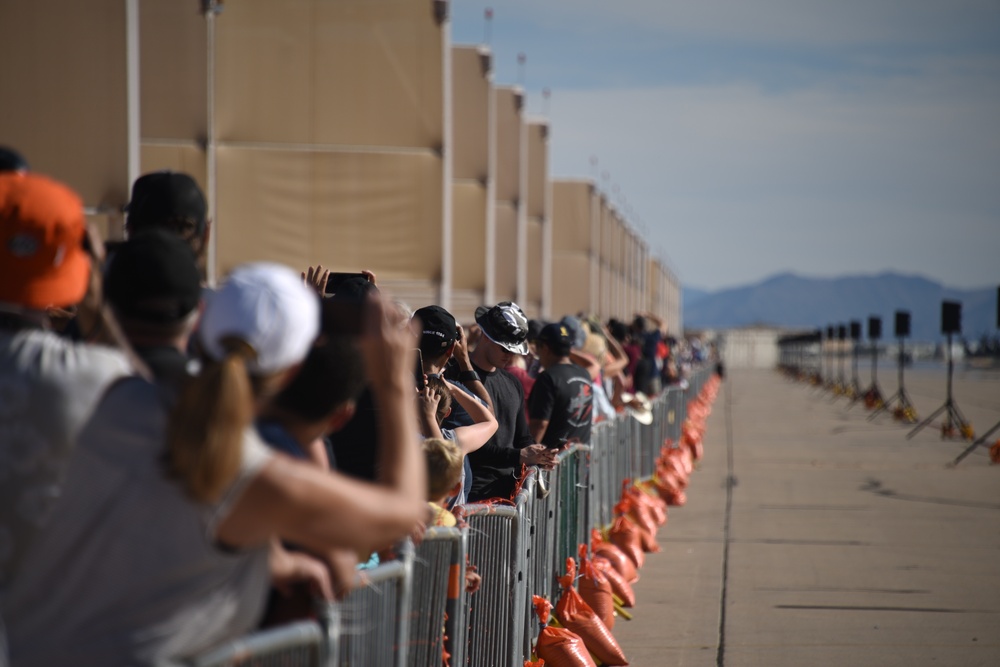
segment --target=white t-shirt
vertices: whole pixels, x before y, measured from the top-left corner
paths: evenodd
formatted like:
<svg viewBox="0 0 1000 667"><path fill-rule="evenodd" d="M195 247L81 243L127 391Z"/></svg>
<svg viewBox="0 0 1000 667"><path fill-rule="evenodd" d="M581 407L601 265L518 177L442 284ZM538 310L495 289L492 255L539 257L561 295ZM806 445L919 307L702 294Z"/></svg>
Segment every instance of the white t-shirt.
<svg viewBox="0 0 1000 667"><path fill-rule="evenodd" d="M113 385L82 432L64 484L64 499L55 509L49 523L30 546L22 569L2 599L12 665L146 665L168 657L186 656L248 632L259 623L269 585L267 547L236 551L219 548L214 539L215 528L272 454L251 429L245 432L241 470L220 501L208 507L190 501L178 484L166 477L163 459L168 408L164 390L135 376Z"/></svg>

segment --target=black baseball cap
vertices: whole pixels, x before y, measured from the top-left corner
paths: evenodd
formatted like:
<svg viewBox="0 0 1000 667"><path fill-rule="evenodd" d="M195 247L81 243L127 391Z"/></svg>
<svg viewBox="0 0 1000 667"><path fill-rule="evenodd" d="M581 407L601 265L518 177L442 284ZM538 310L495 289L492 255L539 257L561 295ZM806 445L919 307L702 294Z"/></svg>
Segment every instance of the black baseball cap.
<svg viewBox="0 0 1000 667"><path fill-rule="evenodd" d="M542 328L538 336L538 342L548 345L555 352L563 356L568 355L572 348L574 339L573 334L563 322L549 324Z"/></svg>
<svg viewBox="0 0 1000 667"><path fill-rule="evenodd" d="M506 301L489 308L481 306L475 310L475 319L488 339L507 350L516 354L524 355L528 353L528 346L526 341L528 330L528 321L522 309L514 302Z"/></svg>
<svg viewBox="0 0 1000 667"><path fill-rule="evenodd" d="M135 237L118 247L106 268L103 285L105 297L118 315L131 320L162 324L178 323L198 307L202 291L199 272L191 248L176 235L160 229L151 229Z"/></svg>
<svg viewBox="0 0 1000 667"><path fill-rule="evenodd" d="M545 325L545 322L535 319L528 319L528 327L527 340L530 342L537 340L540 332Z"/></svg>
<svg viewBox="0 0 1000 667"><path fill-rule="evenodd" d="M421 334L419 346L422 353L429 356L437 356L455 342L457 335L457 324L453 315L443 308L437 305L431 305L418 309L412 316L421 320Z"/></svg>
<svg viewBox="0 0 1000 667"><path fill-rule="evenodd" d="M130 201L125 208L127 215L126 224L131 229L158 227L164 227L177 220L193 220L196 226L195 233L200 234L205 230L207 211L207 204L203 193L195 180L186 173L165 170L153 172L140 176L133 184Z"/></svg>
<svg viewBox="0 0 1000 667"><path fill-rule="evenodd" d="M4 146L0 146L0 172L7 171L27 171L31 168L23 156L19 152L12 148Z"/></svg>

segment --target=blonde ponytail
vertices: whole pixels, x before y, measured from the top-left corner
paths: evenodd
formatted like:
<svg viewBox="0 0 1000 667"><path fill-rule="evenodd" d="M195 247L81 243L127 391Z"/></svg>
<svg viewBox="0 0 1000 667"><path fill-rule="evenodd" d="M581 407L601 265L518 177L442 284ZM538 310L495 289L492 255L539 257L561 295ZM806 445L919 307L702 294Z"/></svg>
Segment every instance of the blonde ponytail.
<svg viewBox="0 0 1000 667"><path fill-rule="evenodd" d="M256 357L254 349L242 339L230 337L220 341L226 354L222 360L207 362L199 375L184 388L175 406L167 430L167 460L169 473L179 481L189 496L197 502L208 503L216 501L237 475L242 459L242 443L244 431L251 423L254 413L254 394L246 363Z"/></svg>

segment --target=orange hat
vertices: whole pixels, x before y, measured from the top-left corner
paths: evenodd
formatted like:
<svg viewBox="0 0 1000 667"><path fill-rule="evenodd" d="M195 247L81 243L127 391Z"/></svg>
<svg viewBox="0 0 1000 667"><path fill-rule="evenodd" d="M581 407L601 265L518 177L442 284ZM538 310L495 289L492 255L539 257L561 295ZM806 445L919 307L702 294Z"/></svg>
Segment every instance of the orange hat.
<svg viewBox="0 0 1000 667"><path fill-rule="evenodd" d="M66 186L39 173L0 173L0 301L34 309L42 309L52 306L62 307L78 303L86 293L91 261L83 246L86 230L82 203L78 195Z"/></svg>

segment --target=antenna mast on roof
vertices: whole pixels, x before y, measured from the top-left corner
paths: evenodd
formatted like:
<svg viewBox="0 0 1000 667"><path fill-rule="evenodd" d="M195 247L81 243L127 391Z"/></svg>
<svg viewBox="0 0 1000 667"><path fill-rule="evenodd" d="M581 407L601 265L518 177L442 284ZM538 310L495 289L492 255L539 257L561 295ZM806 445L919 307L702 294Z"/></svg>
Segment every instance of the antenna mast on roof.
<svg viewBox="0 0 1000 667"><path fill-rule="evenodd" d="M550 107L550 103L551 91L548 87L544 87L542 91L543 103L543 115L547 118L549 117Z"/></svg>
<svg viewBox="0 0 1000 667"><path fill-rule="evenodd" d="M518 67L518 85L523 89L525 82L526 55L524 52L520 52L517 57Z"/></svg>
<svg viewBox="0 0 1000 667"><path fill-rule="evenodd" d="M484 14L484 36L486 46L491 46L492 29L493 11L492 7L486 7Z"/></svg>

